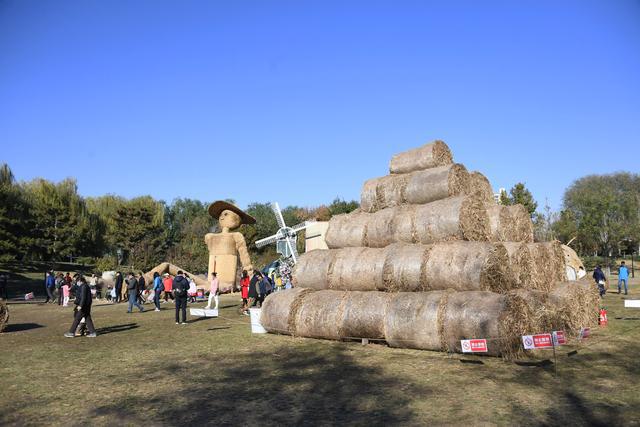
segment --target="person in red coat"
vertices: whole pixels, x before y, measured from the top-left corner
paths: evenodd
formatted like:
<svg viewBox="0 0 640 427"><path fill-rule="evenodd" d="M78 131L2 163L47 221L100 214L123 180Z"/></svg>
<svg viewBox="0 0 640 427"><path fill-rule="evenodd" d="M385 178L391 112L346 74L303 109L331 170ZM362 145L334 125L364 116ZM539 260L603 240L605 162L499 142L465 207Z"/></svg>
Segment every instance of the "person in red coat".
<svg viewBox="0 0 640 427"><path fill-rule="evenodd" d="M247 270L243 270L242 275L240 282L241 286L242 308L242 313L249 316L248 307L248 299L250 280Z"/></svg>

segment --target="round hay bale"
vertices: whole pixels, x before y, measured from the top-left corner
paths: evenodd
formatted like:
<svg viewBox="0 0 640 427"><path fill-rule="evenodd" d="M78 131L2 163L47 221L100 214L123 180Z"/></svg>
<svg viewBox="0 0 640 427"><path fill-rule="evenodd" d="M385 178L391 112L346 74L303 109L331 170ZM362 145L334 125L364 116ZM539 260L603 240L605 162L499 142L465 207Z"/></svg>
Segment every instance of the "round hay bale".
<svg viewBox="0 0 640 427"><path fill-rule="evenodd" d="M344 318L344 311L346 302L347 292L330 290L325 290L307 293L302 297L299 308L295 314L295 335L305 337L315 338L334 339L336 340L341 338L342 319Z"/></svg>
<svg viewBox="0 0 640 427"><path fill-rule="evenodd" d="M370 219L370 215L363 213L353 213L349 214L343 214L334 216L330 219L325 239L329 248L356 247L367 246L367 223Z"/></svg>
<svg viewBox="0 0 640 427"><path fill-rule="evenodd" d="M406 205L397 211L402 213L397 215L392 219L391 227L394 242L403 243L418 243L419 240L416 225L416 215L419 205Z"/></svg>
<svg viewBox="0 0 640 427"><path fill-rule="evenodd" d="M346 292L346 298L344 302L344 311L340 329L340 336L343 338L370 338L374 339L385 338L384 327L387 309L388 304L392 298L392 294L381 292Z"/></svg>
<svg viewBox="0 0 640 427"><path fill-rule="evenodd" d="M261 324L268 332L282 334L291 335L295 333L295 311L296 302L301 300L304 295L313 291L300 288L293 288L288 290L272 293L266 298L262 306L261 313Z"/></svg>
<svg viewBox="0 0 640 427"><path fill-rule="evenodd" d="M533 262L533 266L530 284L533 289L537 289L548 293L554 282L554 272L551 266L552 261L548 249L543 245L539 243L525 243L529 249Z"/></svg>
<svg viewBox="0 0 640 427"><path fill-rule="evenodd" d="M455 164L399 175L391 175L366 181L361 192L361 207L364 212L374 212L389 207L405 204L423 204L446 198L463 194L466 189L468 177L468 173L463 165Z"/></svg>
<svg viewBox="0 0 640 427"><path fill-rule="evenodd" d="M505 292L513 287L512 271L509 267L509 259L505 247L501 244L496 244L480 242L448 242L433 245L430 250L424 271L424 282L427 289L434 290L446 289L463 290L488 290L501 293Z"/></svg>
<svg viewBox="0 0 640 427"><path fill-rule="evenodd" d="M511 268L514 288L534 288L532 281L532 277L534 265L530 250L526 244L518 242L504 242L503 245L507 251L509 258L509 264Z"/></svg>
<svg viewBox="0 0 640 427"><path fill-rule="evenodd" d="M383 249L363 248L344 248L337 251L333 259L335 260L332 267L329 271L328 280L329 288L339 290L369 291L384 290L383 274L383 270L385 263L385 253Z"/></svg>
<svg viewBox="0 0 640 427"><path fill-rule="evenodd" d="M600 301L597 287L589 281L584 282L580 281L566 282L567 281L554 284L549 293L549 304L552 311L552 323L555 330L565 330L576 334L581 328L594 326L598 324Z"/></svg>
<svg viewBox="0 0 640 427"><path fill-rule="evenodd" d="M394 155L391 160L389 169L391 174L399 174L441 166L447 165L453 163L453 158L449 147L443 141L437 140L421 147Z"/></svg>
<svg viewBox="0 0 640 427"><path fill-rule="evenodd" d="M528 334L534 334L547 332L555 330L553 327L553 310L551 310L549 303L549 297L548 293L542 291L531 289L516 289L509 292L509 295L515 295L520 298L526 303L531 315L532 325L532 329L528 331Z"/></svg>
<svg viewBox="0 0 640 427"><path fill-rule="evenodd" d="M523 242L530 243L534 241L533 230L533 225L530 214L524 206L520 204L514 205L506 206L512 227L512 231L513 235L510 236L510 241Z"/></svg>
<svg viewBox="0 0 640 427"><path fill-rule="evenodd" d="M518 241L516 238L515 224L514 224L507 207L502 205L497 205L494 203L487 203L486 206L489 221L491 236L491 241L498 242L514 242Z"/></svg>
<svg viewBox="0 0 640 427"><path fill-rule="evenodd" d="M488 241L490 237L489 219L484 205L476 196L464 196L445 199L423 205L417 205L415 212L415 226L418 242L425 244L430 244L442 241L455 240Z"/></svg>
<svg viewBox="0 0 640 427"><path fill-rule="evenodd" d="M547 248L550 264L548 264L552 281L554 282L559 281L565 281L566 274L565 265L565 256L562 247L561 243L557 241L553 241L549 242L538 243Z"/></svg>
<svg viewBox="0 0 640 427"><path fill-rule="evenodd" d="M376 247L381 248L397 241L397 237L394 233L393 226L394 220L398 218L407 218L408 216L409 209L403 206L383 209L373 214L368 214L369 217L366 223L367 237L367 244L362 246Z"/></svg>
<svg viewBox="0 0 640 427"><path fill-rule="evenodd" d="M439 351L442 347L439 314L441 310L441 303L447 293L442 291L419 293L400 293L393 296L388 304L384 324L384 332L387 343L392 347L431 350Z"/></svg>
<svg viewBox="0 0 640 427"><path fill-rule="evenodd" d="M385 260L383 268L383 281L385 290L393 292L413 292L426 290L426 283L425 279L427 262L431 246L421 245L394 244L385 248Z"/></svg>
<svg viewBox="0 0 640 427"><path fill-rule="evenodd" d="M521 336L532 329L533 321L526 303L516 295L501 295L490 292L474 291L449 294L444 315L444 344L449 352L462 352L460 341L464 339L484 338L488 340L488 354L508 358L514 357L522 353Z"/></svg>
<svg viewBox="0 0 640 427"><path fill-rule="evenodd" d="M494 195L492 187L488 179L481 173L477 171L475 171L468 174L468 181L466 190L466 194L471 195L475 194L479 196L481 200L487 203L495 203Z"/></svg>
<svg viewBox="0 0 640 427"><path fill-rule="evenodd" d="M9 320L9 311L8 307L4 302L0 302L0 333L3 331Z"/></svg>
<svg viewBox="0 0 640 427"><path fill-rule="evenodd" d="M333 250L326 250L318 249L303 254L299 257L292 274L295 286L317 290L327 289L329 285L328 278L334 262L336 252Z"/></svg>

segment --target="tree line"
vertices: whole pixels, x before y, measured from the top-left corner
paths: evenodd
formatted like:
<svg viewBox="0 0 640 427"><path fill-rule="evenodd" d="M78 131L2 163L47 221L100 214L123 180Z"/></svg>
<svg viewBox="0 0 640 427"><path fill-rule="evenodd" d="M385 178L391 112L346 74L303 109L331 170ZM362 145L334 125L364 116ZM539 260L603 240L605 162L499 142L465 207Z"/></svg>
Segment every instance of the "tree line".
<svg viewBox="0 0 640 427"><path fill-rule="evenodd" d="M209 203L191 199L176 199L170 203L147 196L128 199L112 194L99 197L83 197L79 194L76 180L71 178L56 183L40 178L27 182L17 182L9 166L4 163L0 168L0 262L23 261L73 261L96 265L97 269L102 271L116 269L118 265L132 266L141 270L147 270L164 261L168 261L194 272L206 271L208 263L208 252L204 242L204 234L217 229L217 221L209 216L207 209ZM255 202L245 210L257 219L256 225L243 225L239 230L244 236L254 258L277 256L272 247L257 249L253 242L276 233L278 226L269 203ZM288 206L282 212L287 225L293 225L309 219L327 220L333 215L350 212L359 206L356 201L346 201L336 198L332 203L315 208ZM304 239L299 240L300 247Z"/></svg>
<svg viewBox="0 0 640 427"><path fill-rule="evenodd" d="M0 262L17 261L77 261L95 265L100 270L111 270L122 264L145 270L166 260L194 272L206 271L209 254L202 240L205 234L216 229L218 222L207 214L208 203L191 199L176 199L170 203L147 196L128 199L112 194L99 197L83 197L79 194L76 180L70 177L56 184L40 177L28 182L17 182L8 164L0 165ZM565 192L561 212L552 212L547 203L541 210L524 183L518 183L498 197L501 204L521 203L528 209L533 221L536 241L557 239L572 246L582 255L616 255L621 252L630 253L637 249L640 241L640 175L622 172L608 175L590 175L577 180ZM257 219L256 225L243 225L239 231L244 235L256 266L276 256L272 247L257 249L253 242L275 233L278 227L269 203L256 203L249 204L246 211ZM336 198L333 202L314 208L289 206L282 210L286 224L293 225L309 219L328 220L334 215L353 211L359 207L358 202ZM301 252L304 239L299 240Z"/></svg>

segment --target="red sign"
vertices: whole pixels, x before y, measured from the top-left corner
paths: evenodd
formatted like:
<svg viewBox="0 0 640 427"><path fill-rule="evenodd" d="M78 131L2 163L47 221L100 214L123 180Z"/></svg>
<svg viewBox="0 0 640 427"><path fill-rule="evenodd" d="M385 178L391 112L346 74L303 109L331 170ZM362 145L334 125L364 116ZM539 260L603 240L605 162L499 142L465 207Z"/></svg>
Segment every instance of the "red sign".
<svg viewBox="0 0 640 427"><path fill-rule="evenodd" d="M582 328L580 332L580 338L583 339L588 338L590 335L590 328Z"/></svg>
<svg viewBox="0 0 640 427"><path fill-rule="evenodd" d="M469 340L461 340L461 345L463 353L484 353L488 352L487 341L486 339L473 339Z"/></svg>
<svg viewBox="0 0 640 427"><path fill-rule="evenodd" d="M535 349L539 349L552 348L553 346L552 338L551 334L540 334L536 335L528 335L522 337L524 346L524 348L530 350Z"/></svg>
<svg viewBox="0 0 640 427"><path fill-rule="evenodd" d="M567 342L566 337L564 331L554 331L553 334L554 344L557 346L561 345L565 345Z"/></svg>

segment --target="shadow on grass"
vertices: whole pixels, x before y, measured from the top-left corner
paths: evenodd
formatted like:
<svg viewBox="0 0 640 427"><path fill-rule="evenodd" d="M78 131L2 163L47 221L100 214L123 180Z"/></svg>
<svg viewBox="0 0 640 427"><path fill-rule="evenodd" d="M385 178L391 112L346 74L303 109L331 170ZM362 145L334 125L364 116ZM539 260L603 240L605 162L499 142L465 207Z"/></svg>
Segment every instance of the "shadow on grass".
<svg viewBox="0 0 640 427"><path fill-rule="evenodd" d="M20 332L36 329L44 327L45 326L35 323L18 323L16 324L8 324L3 331L3 333Z"/></svg>
<svg viewBox="0 0 640 427"><path fill-rule="evenodd" d="M92 416L107 417L114 423L121 422L140 424L167 423L173 425L207 424L226 425L292 425L308 424L339 425L345 423L356 423L360 425L416 422L414 413L408 404L417 396L427 399L434 393L430 390L412 385L410 380L388 376L378 366L361 366L346 349L333 347L316 351L282 347L268 353L256 352L225 358L213 356L184 363L167 365L166 361L149 371L169 371L176 381L171 394L148 396L114 396L114 400L93 410Z"/></svg>
<svg viewBox="0 0 640 427"><path fill-rule="evenodd" d="M115 325L101 328L97 328L96 331L99 335L103 335L111 333L115 333L122 332L138 328L140 326L136 323L129 323L127 324Z"/></svg>

